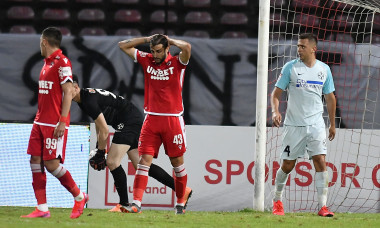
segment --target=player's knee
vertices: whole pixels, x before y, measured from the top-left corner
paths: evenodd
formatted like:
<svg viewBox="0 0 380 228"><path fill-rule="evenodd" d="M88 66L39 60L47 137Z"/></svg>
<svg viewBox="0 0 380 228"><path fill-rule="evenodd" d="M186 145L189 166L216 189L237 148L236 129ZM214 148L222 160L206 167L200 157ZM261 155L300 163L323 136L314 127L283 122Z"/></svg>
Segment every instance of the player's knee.
<svg viewBox="0 0 380 228"><path fill-rule="evenodd" d="M281 168L283 172L287 174L291 172L293 170L295 163L294 161L288 160L284 160L282 165Z"/></svg>
<svg viewBox="0 0 380 228"><path fill-rule="evenodd" d="M109 159L109 157L106 161L106 163L108 167L111 171L117 168L117 167L121 164L116 161L112 159Z"/></svg>
<svg viewBox="0 0 380 228"><path fill-rule="evenodd" d="M171 163L173 167L177 167L183 165L184 163L184 161L183 156L178 157L170 158Z"/></svg>
<svg viewBox="0 0 380 228"><path fill-rule="evenodd" d="M30 163L35 164L40 164L42 160L40 156L31 156L30 159Z"/></svg>

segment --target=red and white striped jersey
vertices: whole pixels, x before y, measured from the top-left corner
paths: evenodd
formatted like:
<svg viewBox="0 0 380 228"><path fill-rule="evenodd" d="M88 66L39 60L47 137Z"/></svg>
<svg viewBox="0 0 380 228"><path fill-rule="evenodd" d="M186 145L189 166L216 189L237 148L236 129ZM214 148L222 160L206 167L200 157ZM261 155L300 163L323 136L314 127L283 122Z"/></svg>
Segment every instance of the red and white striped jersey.
<svg viewBox="0 0 380 228"><path fill-rule="evenodd" d="M179 56L171 56L169 53L166 59L159 65L155 63L152 54L140 51L136 49L135 56L135 60L143 67L145 82L144 112L152 115L175 116L179 116L183 114L182 87L187 63L182 63L179 58Z"/></svg>
<svg viewBox="0 0 380 228"><path fill-rule="evenodd" d="M44 65L40 73L39 83L38 104L38 110L34 121L36 124L55 127L59 121L61 113L63 93L61 85L68 81L68 80L72 82L72 66L70 61L67 57L63 55L61 50L59 49L52 54L47 58L44 59ZM70 122L70 112L67 118L66 126L69 126Z"/></svg>

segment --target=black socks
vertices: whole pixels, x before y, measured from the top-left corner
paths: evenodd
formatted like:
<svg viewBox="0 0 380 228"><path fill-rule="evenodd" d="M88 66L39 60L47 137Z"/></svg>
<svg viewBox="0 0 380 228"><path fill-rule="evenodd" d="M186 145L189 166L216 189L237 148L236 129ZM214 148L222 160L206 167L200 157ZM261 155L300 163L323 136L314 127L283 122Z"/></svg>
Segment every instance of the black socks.
<svg viewBox="0 0 380 228"><path fill-rule="evenodd" d="M120 204L124 206L128 206L129 201L128 198L127 178L127 177L124 170L120 164L120 166L113 170L111 173L114 179L114 183L120 199L119 205Z"/></svg>
<svg viewBox="0 0 380 228"><path fill-rule="evenodd" d="M149 175L161 183L165 185L174 190L175 190L174 181L173 177L171 176L164 170L160 167L152 163L149 170Z"/></svg>

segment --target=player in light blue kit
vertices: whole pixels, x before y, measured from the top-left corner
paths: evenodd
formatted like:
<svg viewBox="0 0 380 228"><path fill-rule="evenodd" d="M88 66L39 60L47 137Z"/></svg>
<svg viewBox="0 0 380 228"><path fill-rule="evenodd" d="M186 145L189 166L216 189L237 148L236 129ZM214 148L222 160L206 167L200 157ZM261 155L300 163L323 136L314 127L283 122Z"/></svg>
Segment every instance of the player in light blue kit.
<svg viewBox="0 0 380 228"><path fill-rule="evenodd" d="M309 33L299 35L297 47L299 58L286 63L283 68L280 76L271 95L272 117L274 126L279 127L282 120L282 117L279 111L279 102L282 92L288 90L288 104L284 124L281 159L283 160L281 168L277 170L275 185L276 189L273 201L273 214L278 215L284 215L283 203L281 202L283 189L288 179L288 175L295 166L297 158L307 155L312 159L316 171L315 176L315 183L317 191L320 210L317 215L327 217L331 217L335 214L331 212L326 206L328 187L328 173L326 167L325 155L327 151L326 144L326 137L325 124L322 116L323 112L322 93L327 103L327 109L330 121L329 133L328 137L330 141L334 139L335 135L335 120L336 102L334 93L335 89L331 72L329 66L322 62L316 59L317 41L316 35Z"/></svg>

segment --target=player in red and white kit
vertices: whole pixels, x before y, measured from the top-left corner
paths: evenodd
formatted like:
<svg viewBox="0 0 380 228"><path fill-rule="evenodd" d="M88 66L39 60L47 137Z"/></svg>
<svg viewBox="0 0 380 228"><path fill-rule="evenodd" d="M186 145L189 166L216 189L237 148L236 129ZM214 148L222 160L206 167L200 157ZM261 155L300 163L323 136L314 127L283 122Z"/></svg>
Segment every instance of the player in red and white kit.
<svg viewBox="0 0 380 228"><path fill-rule="evenodd" d="M65 150L67 139L68 129L70 122L70 109L73 91L72 80L72 68L70 60L62 54L60 47L62 35L59 29L52 27L48 27L42 33L40 40L40 46L41 54L44 58L44 65L40 73L39 82L38 109L34 122L29 141L27 153L31 155L30 164L32 173L33 183L32 183L38 205L34 211L28 215L20 216L29 218L40 217L50 217L46 197L46 175L45 168L60 181L63 186L73 195L75 203L70 218L77 218L83 213L83 209L88 199L87 194L80 191L73 179L69 171L62 166L65 158Z"/></svg>
<svg viewBox="0 0 380 228"><path fill-rule="evenodd" d="M185 74L185 70L191 55L191 45L184 41L170 38L164 35L157 34L149 37L135 38L119 42L119 46L127 55L140 64L143 68L145 80L145 99L144 110L147 115L144 121L139 140L138 148L140 159L137 169L133 189L133 202L131 206L121 208L124 212L137 213L141 213L141 201L148 182L148 172L153 159L158 156L159 147L164 144L165 152L169 157L175 173L175 186L177 201L175 210L176 214L185 214L185 200L192 190L188 188L186 192L187 176L183 156L186 150L185 124L183 118L182 87ZM134 47L145 43L150 43L150 47L151 53L139 51ZM170 45L175 45L182 51L176 56L172 56L169 52Z"/></svg>

